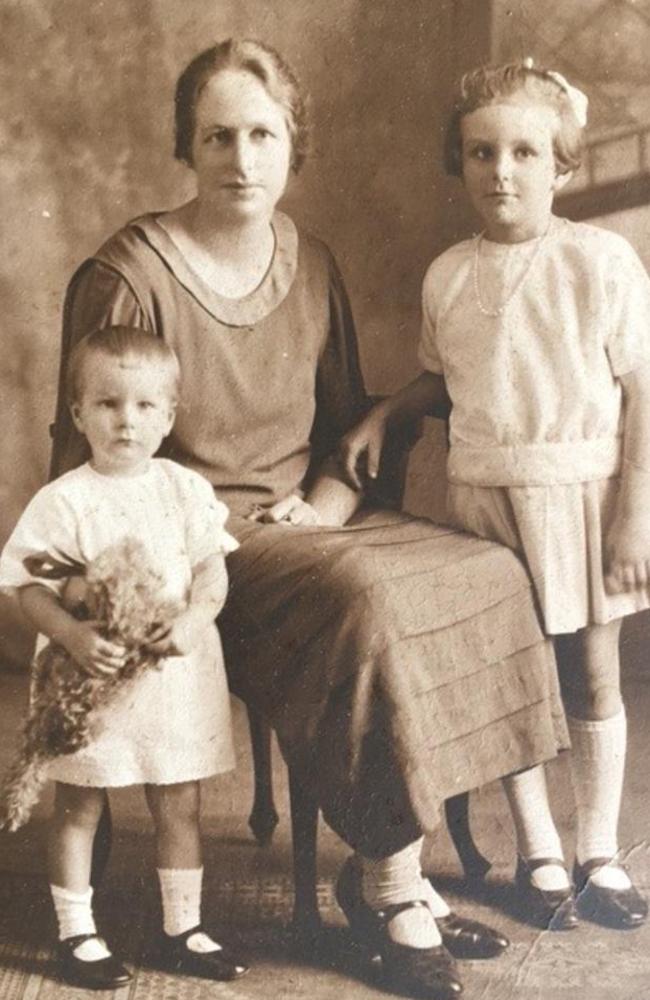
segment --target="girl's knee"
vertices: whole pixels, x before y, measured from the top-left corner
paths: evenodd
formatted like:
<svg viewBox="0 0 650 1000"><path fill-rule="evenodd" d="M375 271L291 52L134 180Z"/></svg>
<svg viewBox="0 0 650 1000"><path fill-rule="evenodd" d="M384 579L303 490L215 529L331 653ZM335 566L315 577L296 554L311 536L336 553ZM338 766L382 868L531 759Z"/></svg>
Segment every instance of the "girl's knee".
<svg viewBox="0 0 650 1000"><path fill-rule="evenodd" d="M565 696L565 703L569 715L577 719L589 721L603 721L619 714L623 706L621 693L617 685L603 685L595 688L589 688L581 692L572 692L572 696Z"/></svg>
<svg viewBox="0 0 650 1000"><path fill-rule="evenodd" d="M193 781L168 785L147 785L145 789L146 798L156 827L184 824L198 824L200 811L200 786L198 781Z"/></svg>
<svg viewBox="0 0 650 1000"><path fill-rule="evenodd" d="M99 788L76 786L68 784L57 783L55 788L54 809L53 817L55 824L95 830L97 826L106 801L106 793L104 789Z"/></svg>

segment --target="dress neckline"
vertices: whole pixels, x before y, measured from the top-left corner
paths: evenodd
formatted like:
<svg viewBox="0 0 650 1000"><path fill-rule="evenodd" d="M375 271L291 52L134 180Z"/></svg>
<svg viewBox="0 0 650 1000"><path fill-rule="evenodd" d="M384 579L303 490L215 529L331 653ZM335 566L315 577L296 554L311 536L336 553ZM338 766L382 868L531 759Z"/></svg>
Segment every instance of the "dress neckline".
<svg viewBox="0 0 650 1000"><path fill-rule="evenodd" d="M281 304L291 289L296 274L298 259L298 235L294 222L282 212L275 212L271 221L275 239L275 246L272 261L260 284L251 292L240 298L229 298L221 295L209 286L191 266L167 231L158 220L165 213L157 212L144 215L133 220L130 225L138 229L185 289L216 319L225 325L236 327L245 327L253 325L266 317Z"/></svg>

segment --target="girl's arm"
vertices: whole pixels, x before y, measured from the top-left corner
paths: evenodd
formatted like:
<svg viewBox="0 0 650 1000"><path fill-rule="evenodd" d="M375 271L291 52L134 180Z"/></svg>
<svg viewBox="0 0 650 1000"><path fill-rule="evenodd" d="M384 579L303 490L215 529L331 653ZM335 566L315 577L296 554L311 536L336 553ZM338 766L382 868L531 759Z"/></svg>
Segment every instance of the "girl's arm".
<svg viewBox="0 0 650 1000"><path fill-rule="evenodd" d="M607 589L615 593L644 586L650 581L650 364L621 377L624 396L624 448L620 490L614 519L607 536L605 547L605 566Z"/></svg>
<svg viewBox="0 0 650 1000"><path fill-rule="evenodd" d="M227 595L228 583L224 554L215 553L193 567L189 600L187 608L168 623L164 623L154 632L148 645L152 651L164 656L185 655L195 648L207 628L214 627L215 619L223 607Z"/></svg>
<svg viewBox="0 0 650 1000"><path fill-rule="evenodd" d="M38 631L65 648L73 659L84 671L93 676L112 674L123 664L125 652L124 648L103 638L97 630L97 622L77 620L62 607L56 595L47 588L37 584L32 584L19 589L18 596L21 609L29 620Z"/></svg>
<svg viewBox="0 0 650 1000"><path fill-rule="evenodd" d="M379 404L354 428L342 439L340 452L344 470L350 481L357 489L361 488L360 462L365 454L367 475L371 478L377 478L381 455L387 429L414 421L428 415L446 419L452 410L443 375L425 371L409 384Z"/></svg>

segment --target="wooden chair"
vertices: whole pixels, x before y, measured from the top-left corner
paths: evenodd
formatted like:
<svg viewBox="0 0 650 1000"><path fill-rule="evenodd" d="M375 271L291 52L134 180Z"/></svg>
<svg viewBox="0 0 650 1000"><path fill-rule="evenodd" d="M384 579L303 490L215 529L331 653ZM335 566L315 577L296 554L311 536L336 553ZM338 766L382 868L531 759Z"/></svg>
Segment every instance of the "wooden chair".
<svg viewBox="0 0 650 1000"><path fill-rule="evenodd" d="M307 780L303 780L298 767L289 765L288 769L294 876L294 898L293 923L296 933L311 935L321 926L316 890L317 870L317 835L319 807ZM254 765L254 799L249 819L249 825L259 846L267 846L271 841L279 818L274 801L272 781L271 730L266 721L251 709L247 708ZM408 451L421 434L421 426L392 436L384 448L380 473L372 492L371 503L384 509L400 509L406 480ZM481 881L491 866L475 845L471 832L469 816L469 793L464 793L449 799L445 804L445 817L453 843L468 881Z"/></svg>

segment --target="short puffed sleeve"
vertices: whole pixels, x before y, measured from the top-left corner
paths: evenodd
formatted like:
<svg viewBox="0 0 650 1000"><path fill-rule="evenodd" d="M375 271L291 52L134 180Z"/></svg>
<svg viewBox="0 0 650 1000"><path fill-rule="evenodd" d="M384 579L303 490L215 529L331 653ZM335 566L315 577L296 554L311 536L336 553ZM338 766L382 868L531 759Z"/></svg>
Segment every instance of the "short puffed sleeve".
<svg viewBox="0 0 650 1000"><path fill-rule="evenodd" d="M443 368L436 341L437 325L438 280L437 269L435 260L426 273L422 290L422 317L421 332L418 353L418 358L424 369L431 372L439 374L443 372Z"/></svg>
<svg viewBox="0 0 650 1000"><path fill-rule="evenodd" d="M609 307L609 327L606 347L612 372L616 376L621 376L650 363L650 278L643 264L634 250L626 240L618 236L608 257L605 282Z"/></svg>
<svg viewBox="0 0 650 1000"><path fill-rule="evenodd" d="M239 547L239 543L225 528L229 515L228 507L216 498L212 485L199 474L183 469L183 484L186 544L190 563L193 567L212 555L219 554L226 555Z"/></svg>
<svg viewBox="0 0 650 1000"><path fill-rule="evenodd" d="M4 547L0 560L0 590L11 592L31 584L39 584L52 590L58 597L67 578L84 569L79 544L77 519L72 505L57 489L58 484L54 482L40 490L32 499L23 513Z"/></svg>

